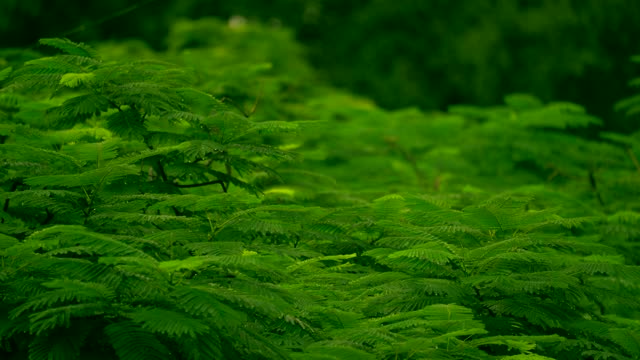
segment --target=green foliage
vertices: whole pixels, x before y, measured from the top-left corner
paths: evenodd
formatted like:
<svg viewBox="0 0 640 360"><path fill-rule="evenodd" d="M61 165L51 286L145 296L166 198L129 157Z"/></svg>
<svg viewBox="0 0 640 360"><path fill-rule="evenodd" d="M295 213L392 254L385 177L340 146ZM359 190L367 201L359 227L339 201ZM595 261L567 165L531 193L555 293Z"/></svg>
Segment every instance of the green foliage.
<svg viewBox="0 0 640 360"><path fill-rule="evenodd" d="M410 1L400 4L371 0L273 0L268 2L252 0L221 1L211 0L184 0L177 2L142 0L133 3L123 0L87 4L77 0L68 0L65 7L51 6L46 0L4 0L0 6L0 37L4 38L6 46L31 46L39 37L54 34L92 42L102 39L146 39L156 50L176 45L192 47L208 44L217 45L216 56L261 52L287 54L291 49L291 33L307 46L309 59L321 69L324 77L339 85L369 96L386 108L399 108L417 105L424 109L445 108L451 103L462 102L485 105L498 103L503 94L516 91L532 93L546 101L560 99L583 103L618 131L635 129L634 125L614 116L610 104L626 95L623 81L634 71L627 61L628 56L637 51L638 28L635 16L640 9L636 0L611 0L604 6L601 0L530 0L524 1L468 0L463 3ZM22 63L27 55L15 49L0 51L0 68ZM257 91L241 86L246 78L235 84L226 80L223 85L236 93ZM201 18L213 16L235 25L233 29L208 23ZM257 19L269 24L266 31L254 31ZM228 40L231 32L242 37L251 39L242 43ZM294 56L279 56L276 67ZM141 49L129 49L128 57L138 55ZM233 52L219 51L233 43ZM237 74L250 76L250 72L236 71ZM201 19L195 22L187 22L183 18ZM165 36L170 30L172 34L168 42ZM219 72L214 66L206 71Z"/></svg>
<svg viewBox="0 0 640 360"><path fill-rule="evenodd" d="M640 273L637 251L639 213L637 169L634 160L636 134L602 133L600 138L576 136L575 128L599 126L601 121L573 103L547 103L526 94L507 95L504 107L453 106L447 113L426 114L412 108L388 113L367 101L331 89L306 85L304 70L283 77L287 65L253 66L270 59L250 57L239 45L248 38L270 38L250 28L241 31L208 19L181 23L169 38L173 48L166 54L148 53L152 60L118 60L122 48L110 43L98 51L65 39L42 40L63 53L33 60L6 72L0 93L0 298L0 356L9 359L552 359L639 359ZM214 33L234 51L215 57L217 46L206 41ZM269 83L260 102L249 78ZM237 52L247 56L243 64L233 68L216 66L235 62ZM276 84L290 84L304 95L291 96Z"/></svg>

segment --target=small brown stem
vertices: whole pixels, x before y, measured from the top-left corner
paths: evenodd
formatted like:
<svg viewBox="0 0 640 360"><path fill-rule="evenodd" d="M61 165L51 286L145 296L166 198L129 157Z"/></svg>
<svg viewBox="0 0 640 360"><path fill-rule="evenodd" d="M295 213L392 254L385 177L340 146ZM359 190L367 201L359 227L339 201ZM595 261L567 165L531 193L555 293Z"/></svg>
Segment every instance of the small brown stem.
<svg viewBox="0 0 640 360"><path fill-rule="evenodd" d="M223 97L220 101L224 103L229 103L235 107L238 111L240 111L245 118L249 118L251 114L247 114L238 104L233 101L233 99L227 97Z"/></svg>
<svg viewBox="0 0 640 360"><path fill-rule="evenodd" d="M262 82L260 90L257 96L253 106L249 114L250 116L254 114L257 109L259 103L263 94L264 84Z"/></svg>

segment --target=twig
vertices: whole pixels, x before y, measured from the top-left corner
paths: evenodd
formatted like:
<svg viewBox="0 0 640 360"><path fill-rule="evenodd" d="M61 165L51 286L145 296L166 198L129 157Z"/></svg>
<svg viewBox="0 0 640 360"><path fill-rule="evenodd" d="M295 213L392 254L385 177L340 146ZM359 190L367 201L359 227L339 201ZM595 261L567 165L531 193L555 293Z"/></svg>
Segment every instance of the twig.
<svg viewBox="0 0 640 360"><path fill-rule="evenodd" d="M206 183L190 184L185 184L173 183L173 185L179 188L191 188L205 186L215 184L221 184L224 190L224 182L221 180L213 180L215 181L204 182Z"/></svg>
<svg viewBox="0 0 640 360"><path fill-rule="evenodd" d="M631 147L628 147L627 149L627 153L628 153L638 172L640 172L640 163L634 153Z"/></svg>
<svg viewBox="0 0 640 360"><path fill-rule="evenodd" d="M424 188L426 188L426 177L419 168L417 161L413 155L408 151L398 144L396 137L386 137L385 140L389 145L393 149L397 150L404 159L409 163L413 170L418 180L419 185Z"/></svg>

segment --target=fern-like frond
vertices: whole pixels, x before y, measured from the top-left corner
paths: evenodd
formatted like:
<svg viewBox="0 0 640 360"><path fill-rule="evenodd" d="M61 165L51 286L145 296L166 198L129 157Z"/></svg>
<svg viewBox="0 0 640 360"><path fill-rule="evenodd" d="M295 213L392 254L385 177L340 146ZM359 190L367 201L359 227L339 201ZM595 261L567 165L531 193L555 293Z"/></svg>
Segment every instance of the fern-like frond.
<svg viewBox="0 0 640 360"><path fill-rule="evenodd" d="M95 58L97 55L94 49L82 43L77 43L73 42L68 39L54 38L44 38L39 40L39 44L50 46L58 49L66 53L71 55L75 55L84 57Z"/></svg>
<svg viewBox="0 0 640 360"><path fill-rule="evenodd" d="M66 100L61 106L47 110L48 115L54 117L54 118L60 126L70 127L94 116L98 116L103 112L107 111L111 105L108 98L102 95L91 93L74 97Z"/></svg>
<svg viewBox="0 0 640 360"><path fill-rule="evenodd" d="M368 288L374 286L381 285L386 283L390 283L394 281L399 281L409 279L410 275L400 272L396 272L388 271L386 272L378 272L363 276L359 277L356 279L350 282L350 285L361 288Z"/></svg>
<svg viewBox="0 0 640 360"><path fill-rule="evenodd" d="M179 287L170 295L176 299L178 306L193 317L210 319L218 328L223 329L235 328L239 326L247 320L247 315L244 313L232 308L228 305L223 303L216 297L211 294L216 291L209 287Z"/></svg>
<svg viewBox="0 0 640 360"><path fill-rule="evenodd" d="M195 338L187 337L182 337L177 345L178 345L187 360L192 360L224 359L225 357L223 346L227 345L220 339L221 335L220 334L210 332L205 334L198 334ZM233 336L230 334L225 334L227 338Z"/></svg>
<svg viewBox="0 0 640 360"><path fill-rule="evenodd" d="M521 250L513 252L505 252L489 258L483 259L474 264L473 269L473 273L488 273L486 272L503 273L537 271L544 271L551 270L551 262L550 256L546 254L542 254L524 250Z"/></svg>
<svg viewBox="0 0 640 360"><path fill-rule="evenodd" d="M90 317L104 315L107 307L106 303L102 301L78 304L72 304L49 308L39 312L34 313L29 316L30 324L30 332L36 335L40 335L60 327L71 327L71 318L77 318Z"/></svg>
<svg viewBox="0 0 640 360"><path fill-rule="evenodd" d="M68 73L82 73L82 66L74 62L71 58L55 56L56 57L44 57L26 62L24 67L18 70L13 74L16 79L20 79L22 78L27 79L28 77L37 75L56 74L62 78L62 75Z"/></svg>
<svg viewBox="0 0 640 360"><path fill-rule="evenodd" d="M115 257L109 256L101 256L98 260L98 265L107 265L109 269L113 269L115 274L122 276L131 276L144 279L150 282L155 282L162 283L170 277L167 274L161 271L159 265L160 263L151 257L145 258L130 256L119 256Z"/></svg>
<svg viewBox="0 0 640 360"><path fill-rule="evenodd" d="M107 88L106 94L115 104L134 106L138 109L143 110L145 114L161 115L168 111L183 109L183 105L178 95L168 86L164 84L145 81L134 81Z"/></svg>
<svg viewBox="0 0 640 360"><path fill-rule="evenodd" d="M245 154L263 156L275 159L279 161L290 161L294 160L298 158L294 153L287 151L280 150L274 147L266 145L240 144L231 144L228 146L229 150L233 150L238 151Z"/></svg>
<svg viewBox="0 0 640 360"><path fill-rule="evenodd" d="M334 255L318 257L302 261L297 262L294 264L289 266L287 269L290 272L294 272L299 270L303 268L319 262L326 261L339 261L354 258L358 255L355 254L346 254L342 255Z"/></svg>
<svg viewBox="0 0 640 360"><path fill-rule="evenodd" d="M386 315L401 312L418 310L433 304L447 302L462 302L469 293L468 289L453 281L442 279L426 279L413 277L409 279L396 281L371 288L360 295L366 303L365 313L375 316Z"/></svg>
<svg viewBox="0 0 640 360"><path fill-rule="evenodd" d="M196 140L192 141L185 142L179 145L180 152L184 155L185 161L192 162L197 160L201 160L206 159L208 155L221 153L221 152L225 151L225 146L216 142L211 141L207 140Z"/></svg>
<svg viewBox="0 0 640 360"><path fill-rule="evenodd" d="M390 327L372 327L368 324L364 323L358 328L333 331L331 334L333 338L348 339L363 348L370 347L376 347L382 345L392 346L406 339L405 337L393 332Z"/></svg>
<svg viewBox="0 0 640 360"><path fill-rule="evenodd" d="M116 223L135 224L142 224L169 225L196 226L200 224L200 220L185 216L148 214L127 212L113 212L102 212L87 218L91 223L96 224L107 225Z"/></svg>
<svg viewBox="0 0 640 360"><path fill-rule="evenodd" d="M579 275L581 274L593 276L593 275L600 276L610 276L621 279L626 279L631 284L636 284L640 283L640 267L636 266L619 264L600 260L591 262L587 261L575 264L567 268L567 273L575 275Z"/></svg>
<svg viewBox="0 0 640 360"><path fill-rule="evenodd" d="M104 161L113 159L118 156L118 149L121 144L118 140L107 141L88 143L65 145L62 152L75 158L81 161L88 161L95 162L100 167Z"/></svg>
<svg viewBox="0 0 640 360"><path fill-rule="evenodd" d="M556 303L552 301L540 298L519 296L497 300L487 300L483 302L483 305L497 315L501 315L506 314L525 319L532 324L540 326L544 328L557 328L562 326L562 322L578 316L577 311L571 311L567 308L558 308Z"/></svg>
<svg viewBox="0 0 640 360"><path fill-rule="evenodd" d="M193 256L188 258L179 260L174 260L164 261L159 264L160 268L170 272L184 270L198 270L211 264L216 262L217 258L213 256Z"/></svg>
<svg viewBox="0 0 640 360"><path fill-rule="evenodd" d="M162 114L161 119L169 121L171 123L177 123L181 121L185 121L195 126L199 126L202 121L204 120L204 116L199 114L187 111L168 111Z"/></svg>
<svg viewBox="0 0 640 360"><path fill-rule="evenodd" d="M385 325L417 317L432 321L465 321L473 319L473 314L471 309L454 304L438 304L434 305L431 305L419 310L400 313L382 317L371 320L380 325Z"/></svg>
<svg viewBox="0 0 640 360"><path fill-rule="evenodd" d="M205 290L220 301L241 309L245 310L246 313L273 319L277 319L283 315L283 308L286 309L287 307L279 297L272 293L267 287L261 288L262 285L252 286L252 289L259 291L254 293L225 288L210 283L209 288Z"/></svg>
<svg viewBox="0 0 640 360"><path fill-rule="evenodd" d="M16 318L27 312L34 312L45 308L49 308L60 303L77 302L81 303L92 302L97 300L107 302L111 300L115 295L112 289L98 283L87 283L76 280L54 280L41 284L44 286L53 290L45 292L30 299L24 304L14 309L10 314L11 318Z"/></svg>
<svg viewBox="0 0 640 360"><path fill-rule="evenodd" d="M302 359L321 360L338 360L346 358L356 360L375 360L376 356L359 348L357 343L348 344L338 342L318 342L307 347L303 353L297 354L293 354L295 359L304 360Z"/></svg>
<svg viewBox="0 0 640 360"><path fill-rule="evenodd" d="M131 175L138 175L141 171L133 166L120 165L107 167L91 170L75 175L52 175L32 177L25 179L25 183L34 186L51 186L64 187L99 186L103 183L113 181Z"/></svg>
<svg viewBox="0 0 640 360"><path fill-rule="evenodd" d="M511 274L502 276L494 274L490 276L478 276L469 278L468 282L482 292L486 291L503 295L512 296L523 294L536 294L558 299L562 299L569 303L578 303L585 298L579 279L557 271L548 271L546 272L534 272L523 274Z"/></svg>
<svg viewBox="0 0 640 360"><path fill-rule="evenodd" d="M104 328L104 332L120 360L156 359L157 360L170 358L171 353L154 334L149 331L145 330L138 324L132 321L122 321L112 323Z"/></svg>
<svg viewBox="0 0 640 360"><path fill-rule="evenodd" d="M78 327L73 327L69 329L60 328L55 331L51 332L45 336L37 336L29 345L29 359L33 360L70 359L79 357L82 346L89 334L86 328ZM84 333L80 331L85 330Z"/></svg>
<svg viewBox="0 0 640 360"><path fill-rule="evenodd" d="M450 252L438 242L428 242L408 249L395 252L389 255L388 258L392 259L402 257L417 258L423 261L432 262L439 265L449 264L450 260L458 258L458 257Z"/></svg>
<svg viewBox="0 0 640 360"><path fill-rule="evenodd" d="M0 154L2 159L18 161L22 162L58 164L64 168L57 171L59 172L65 168L76 170L80 168L82 164L76 159L68 155L53 151L24 145L10 144L0 144Z"/></svg>
<svg viewBox="0 0 640 360"><path fill-rule="evenodd" d="M115 134L126 139L139 139L146 133L147 127L140 112L132 108L128 108L113 113L107 116L107 128Z"/></svg>
<svg viewBox="0 0 640 360"><path fill-rule="evenodd" d="M13 203L20 204L25 207L33 208L39 210L45 209L52 214L63 214L65 213L70 215L78 212L76 208L82 200L82 196L75 192L63 190L27 190L19 192L0 194L0 199L10 199Z"/></svg>
<svg viewBox="0 0 640 360"><path fill-rule="evenodd" d="M13 67L10 66L0 70L0 83L7 79L10 75L13 70Z"/></svg>
<svg viewBox="0 0 640 360"><path fill-rule="evenodd" d="M136 323L141 324L142 328L151 332L163 334L173 337L178 337L183 335L187 335L193 338L198 334L203 334L212 329L203 322L194 318L188 316L180 312L158 308L141 308L127 315Z"/></svg>
<svg viewBox="0 0 640 360"><path fill-rule="evenodd" d="M144 240L146 240L164 244L164 246L169 247L175 243L181 243L183 242L188 244L191 243L203 242L207 240L207 237L205 233L197 231L194 229L186 228L188 229L180 229L166 230L154 232L149 234L144 237Z"/></svg>
<svg viewBox="0 0 640 360"><path fill-rule="evenodd" d="M25 240L25 243L33 243L38 244L42 242L49 242L56 245L56 247L75 246L87 246L97 253L106 256L137 256L143 258L150 257L136 248L122 242L113 239L106 235L92 232L80 226L56 225L34 233Z"/></svg>
<svg viewBox="0 0 640 360"><path fill-rule="evenodd" d="M602 120L587 113L584 107L573 103L559 102L555 103L548 103L545 107L522 112L519 116L519 120L526 126L531 127L556 128L563 129L569 127L585 127L591 125L602 125Z"/></svg>
<svg viewBox="0 0 640 360"><path fill-rule="evenodd" d="M298 122L274 121L264 121L255 123L249 128L248 132L256 132L260 134L266 134L288 132L297 132L300 128Z"/></svg>
<svg viewBox="0 0 640 360"><path fill-rule="evenodd" d="M91 73L67 73L62 76L60 81L60 85L66 86L70 88L77 88L82 86L91 84L94 78L95 78L95 74Z"/></svg>
<svg viewBox="0 0 640 360"><path fill-rule="evenodd" d="M526 229L539 226L547 221L552 214L547 211L523 211L524 207L531 199L506 196L500 196L489 200L480 206L471 206L463 209L466 216L466 221L479 228L485 230L495 230L502 231L520 229Z"/></svg>
<svg viewBox="0 0 640 360"><path fill-rule="evenodd" d="M4 250L5 249L13 246L19 244L19 240L13 237L3 234L0 233L0 250Z"/></svg>
<svg viewBox="0 0 640 360"><path fill-rule="evenodd" d="M9 88L23 89L31 91L44 89L55 89L61 87L61 82L65 74L82 74L97 67L101 62L96 59L75 55L57 55L59 56L41 58L29 61L21 68L13 72L9 84Z"/></svg>

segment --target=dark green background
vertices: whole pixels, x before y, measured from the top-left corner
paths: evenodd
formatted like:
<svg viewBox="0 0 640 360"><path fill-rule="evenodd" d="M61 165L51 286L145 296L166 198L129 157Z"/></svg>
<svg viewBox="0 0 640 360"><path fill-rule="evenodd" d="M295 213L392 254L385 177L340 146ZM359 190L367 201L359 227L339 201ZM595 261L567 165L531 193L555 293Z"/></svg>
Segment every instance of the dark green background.
<svg viewBox="0 0 640 360"><path fill-rule="evenodd" d="M179 17L219 16L226 19L233 15L241 15L249 19L293 28L299 40L307 46L309 59L319 70L319 74L332 83L371 97L380 105L387 108L418 106L424 109L445 109L449 104L462 103L489 105L501 103L504 94L516 92L531 93L546 101L555 100L571 101L585 105L590 112L603 118L609 129L626 132L639 128L637 118L627 118L613 111L613 103L633 93L626 83L640 71L628 58L640 52L640 0L368 0L236 0L232 1L196 0L144 0L137 2L118 0L95 2L69 0L62 2L43 0L1 0L0 5L0 48L30 46L39 38L65 36L75 41L93 42L105 39L140 38L156 48L163 49L169 25Z"/></svg>

